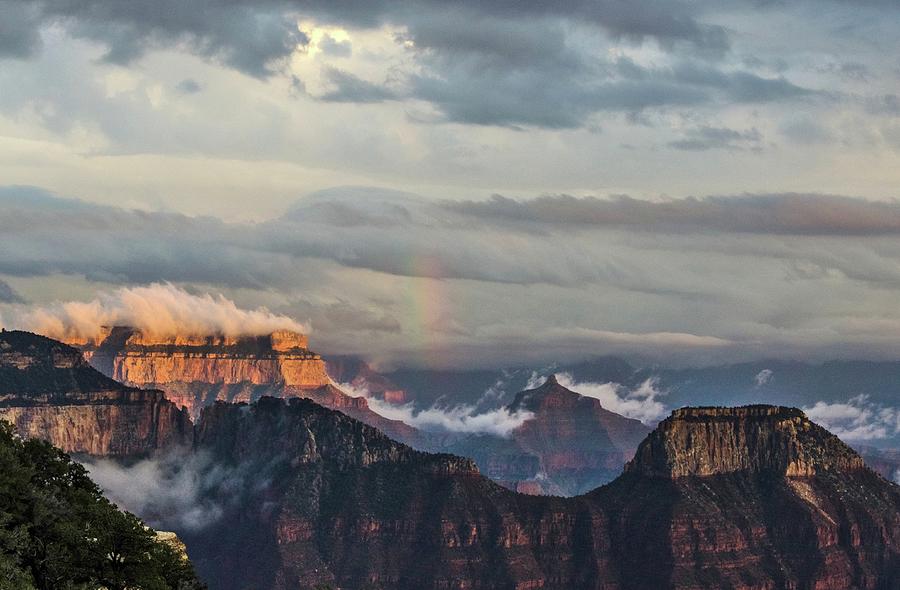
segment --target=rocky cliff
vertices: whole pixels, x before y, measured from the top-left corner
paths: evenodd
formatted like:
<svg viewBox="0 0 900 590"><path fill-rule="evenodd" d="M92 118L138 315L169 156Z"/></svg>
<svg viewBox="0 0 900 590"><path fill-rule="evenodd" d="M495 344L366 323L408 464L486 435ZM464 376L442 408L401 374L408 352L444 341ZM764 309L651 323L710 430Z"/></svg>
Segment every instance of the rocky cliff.
<svg viewBox="0 0 900 590"><path fill-rule="evenodd" d="M217 404L205 412L197 434L197 449L213 455L217 465L232 465L256 491L255 501L243 502L209 530L185 536L193 558L215 588L301 589L329 583L333 588L450 589L700 589L893 589L900 585L900 490L864 466L850 448L794 410L783 408L697 409L679 411L645 440L625 474L608 485L576 498L535 497L512 493L482 476L468 459L417 452L352 419L303 400L284 401L265 398L251 407ZM232 480L222 498L235 494Z"/></svg>
<svg viewBox="0 0 900 590"><path fill-rule="evenodd" d="M894 589L900 586L900 488L871 471L854 451L793 408L761 406L678 409L643 441L623 474L610 484L575 498L528 496L507 490L481 475L471 459L419 452L348 416L304 399L263 398L253 405L216 403L206 409L193 434L193 451L206 458L192 477L204 483L195 502L217 509L205 528L180 529L181 520L165 525L186 542L191 557L212 587L223 589L311 589L323 584L342 589L543 590L692 589ZM21 331L0 334L0 409L28 434L35 432L80 452L111 454L143 453L189 437L188 418L155 393L124 387L90 369L73 348ZM85 407L90 418L72 432L70 417ZM537 403L534 390L518 402Z"/></svg>
<svg viewBox="0 0 900 590"><path fill-rule="evenodd" d="M22 436L43 438L67 452L115 456L143 454L172 445L190 445L192 440L192 426L188 415L166 399L163 393L157 390L144 390L126 387L94 370L77 350L55 341L25 332L5 331L0 334L0 417L14 424Z"/></svg>
<svg viewBox="0 0 900 590"><path fill-rule="evenodd" d="M638 445L651 430L639 421L623 417L604 408L599 400L581 395L560 385L553 375L540 387L520 392L506 409L511 413L528 412L532 415L506 437L486 436L471 437L456 442L448 448L452 452L473 457L484 474L505 486L517 491L570 496L581 494L611 481L621 473L624 465L633 455Z"/></svg>
<svg viewBox="0 0 900 590"><path fill-rule="evenodd" d="M203 407L218 401L234 403L256 401L264 396L284 398L303 397L311 399L324 406L338 410L375 427L400 441L419 447L428 447L427 437L418 430L399 421L384 418L371 410L365 398L352 397L333 385L321 356L309 350L307 336L287 331L279 331L264 336L234 338L219 336L156 338L127 327L118 327L107 331L99 341L78 343L93 366L109 377L135 387L161 389L178 407L185 407L196 422Z"/></svg>
<svg viewBox="0 0 900 590"><path fill-rule="evenodd" d="M808 420L801 410L792 408L758 405L735 408L684 408L676 410L641 445L634 460L626 466L626 472L639 472L645 475L672 478L746 472L753 473L771 471L788 476L815 476L818 469L848 471L865 469L863 459L845 444Z"/></svg>
<svg viewBox="0 0 900 590"><path fill-rule="evenodd" d="M173 402L188 409L195 419L201 407L217 400L230 401L247 401L258 398L263 390L271 394L274 388L314 389L330 384L323 359L308 349L308 341L304 335L282 330L268 335L236 338L220 336L185 336L158 338L127 327L109 329L98 342L76 342L94 367L107 376L131 386L162 389Z"/></svg>
<svg viewBox="0 0 900 590"><path fill-rule="evenodd" d="M900 586L900 489L866 467L860 457L840 440L812 422L798 409L770 406L749 406L736 408L685 408L674 412L641 445L621 478L591 494L590 500L605 506L611 519L610 530L613 551L626 569L645 568L643 587L708 588L813 588L823 590L843 588L892 588Z"/></svg>

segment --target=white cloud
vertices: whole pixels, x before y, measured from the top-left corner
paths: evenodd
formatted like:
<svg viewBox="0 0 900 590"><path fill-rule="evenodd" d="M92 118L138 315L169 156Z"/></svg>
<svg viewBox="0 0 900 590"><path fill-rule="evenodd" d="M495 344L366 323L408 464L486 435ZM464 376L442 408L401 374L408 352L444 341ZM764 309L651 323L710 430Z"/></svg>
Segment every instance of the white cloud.
<svg viewBox="0 0 900 590"><path fill-rule="evenodd" d="M563 386L582 395L600 400L604 408L627 417L637 419L648 425L654 425L671 411L660 400L667 392L659 389L657 379L649 378L635 388L631 389L622 385L615 383L576 382L570 373L559 373L557 377L558 382Z"/></svg>
<svg viewBox="0 0 900 590"><path fill-rule="evenodd" d="M762 369L754 378L757 387L761 387L771 382L774 374L772 370L768 369Z"/></svg>
<svg viewBox="0 0 900 590"><path fill-rule="evenodd" d="M812 406L802 408L808 417L842 439L850 441L859 441L885 439L900 433L900 413L897 409L872 402L867 395L857 395L846 402L830 403L822 401L817 402Z"/></svg>
<svg viewBox="0 0 900 590"><path fill-rule="evenodd" d="M507 437L523 423L533 417L533 413L526 411L511 412L505 407L480 412L475 405L461 405L448 408L433 407L418 411L412 403L396 405L369 396L369 392L364 388L355 387L350 384L337 385L354 397L367 397L370 408L377 413L387 418L401 421L409 425L426 430L438 430L461 433L479 433Z"/></svg>
<svg viewBox="0 0 900 590"><path fill-rule="evenodd" d="M233 336L266 334L279 329L288 329L306 333L309 328L286 316L273 314L264 308L252 310L241 309L232 301L221 295L195 295L170 284L155 283L148 286L122 288L109 292L101 292L96 299L86 302L70 301L24 310L16 322L17 326L54 338L69 341L95 338L101 334L101 327L125 325L135 327L152 336L163 337L178 335L222 335Z"/></svg>
<svg viewBox="0 0 900 590"><path fill-rule="evenodd" d="M109 459L88 460L84 464L90 476L101 488L105 496L122 509L134 513L155 527L194 531L204 528L214 523L222 516L223 506L209 499L208 493L220 487L235 488L239 478L236 472L214 464L207 455L172 453L162 457L142 460L132 465L126 466Z"/></svg>

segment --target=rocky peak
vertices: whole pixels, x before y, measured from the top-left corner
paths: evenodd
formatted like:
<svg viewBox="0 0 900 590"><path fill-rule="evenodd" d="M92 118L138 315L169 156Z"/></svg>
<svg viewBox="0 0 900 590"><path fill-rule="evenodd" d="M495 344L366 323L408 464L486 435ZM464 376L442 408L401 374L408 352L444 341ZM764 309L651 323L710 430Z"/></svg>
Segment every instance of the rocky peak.
<svg viewBox="0 0 900 590"><path fill-rule="evenodd" d="M102 375L90 367L79 351L60 342L38 335L21 331L3 331L0 335L0 395L6 403L13 398L27 400L65 399L102 391L116 391L124 388L120 384Z"/></svg>
<svg viewBox="0 0 900 590"><path fill-rule="evenodd" d="M510 413L527 417L508 437L491 439L483 436L469 441L463 441L454 446L454 452L474 457L486 475L512 489L520 489L556 495L579 495L610 481L620 474L623 466L650 430L639 421L622 416L604 408L599 400L579 394L560 385L555 376L551 375L539 387L519 392L507 408Z"/></svg>
<svg viewBox="0 0 900 590"><path fill-rule="evenodd" d="M770 472L790 477L809 477L824 471L846 471L864 469L863 459L836 437L812 422L799 409L779 406L755 405L734 408L718 407L683 408L676 410L665 420L640 445L633 460L626 465L626 472L656 477L677 478L689 476L708 476L739 472Z"/></svg>
<svg viewBox="0 0 900 590"><path fill-rule="evenodd" d="M431 473L442 474L478 474L478 469L471 459L445 454L430 454L417 451L388 437L384 433L345 414L325 407L312 400L304 398L281 399L265 396L253 404L231 404L219 402L204 408L196 430L196 445L201 449L228 456L229 460L286 457L297 463L327 462L330 466L345 469L350 465L361 466L384 462L413 463Z"/></svg>
<svg viewBox="0 0 900 590"><path fill-rule="evenodd" d="M536 411L543 407L551 407L577 404L581 400L587 400L593 405L600 406L600 402L591 398L587 398L560 385L555 375L551 373L542 385L536 388L522 391L517 394L512 403L507 407L514 412L520 410Z"/></svg>
<svg viewBox="0 0 900 590"><path fill-rule="evenodd" d="M479 475L471 461L452 456L418 453L351 419L303 400L262 399L254 405L216 404L205 410L196 439L199 449L218 459L216 464L233 464L255 491L247 500L226 509L216 528L186 541L201 572L209 575L210 586L226 589L350 588L524 590L562 590L600 588L614 590L730 588L740 590L815 588L821 590L898 588L900 579L900 489L866 470L798 477L747 478L741 477L658 479L626 475L592 492L574 498L528 497L504 490ZM751 443L746 454L761 453L766 463L773 449L796 439L813 466L823 469L820 458L840 454L839 449L798 411L787 408L754 407L730 410L702 408L678 411L652 439L666 440L671 430L697 427L715 433L730 424L769 439L769 446ZM222 499L234 499L234 477L220 489ZM691 456L691 446L676 451Z"/></svg>

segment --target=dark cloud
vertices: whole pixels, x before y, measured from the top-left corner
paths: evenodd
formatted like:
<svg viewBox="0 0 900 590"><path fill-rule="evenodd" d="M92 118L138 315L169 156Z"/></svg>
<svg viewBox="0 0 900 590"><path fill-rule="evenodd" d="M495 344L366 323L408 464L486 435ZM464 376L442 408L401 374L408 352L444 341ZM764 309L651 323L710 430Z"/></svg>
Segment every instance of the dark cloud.
<svg viewBox="0 0 900 590"><path fill-rule="evenodd" d="M184 3L178 0L121 2L114 0L19 1L14 6L27 8L32 20L10 29L17 36L36 34L40 24L62 23L72 35L96 41L106 46L105 61L127 64L152 49L177 47L257 77L266 77L277 71L291 53L306 48L310 39L297 29L298 18L310 17L351 27L373 27L387 22L402 29L401 40L409 42L415 67L396 70L390 85L365 80L347 71L327 66L323 76L328 89L317 97L326 102L379 103L387 100L416 99L432 103L439 120L482 125L572 128L591 124L590 117L601 112L623 112L633 116L645 109L706 105L721 102L760 103L798 98L813 93L782 77L768 79L746 71L724 71L701 56L721 56L729 47L726 29L701 22L703 16L691 3L678 0L602 0L555 3L510 0L441 2L426 0L332 3L321 1L264 0L251 4L217 0ZM596 45L609 40L639 43L653 39L670 55L691 58L689 62L674 60L675 66L641 66L622 60L610 62ZM324 36L318 46L327 57L349 56L352 50L349 44ZM586 32L600 29L606 36L593 35L592 44L584 44ZM10 47L25 46L8 34ZM31 44L20 54L34 53Z"/></svg>
<svg viewBox="0 0 900 590"><path fill-rule="evenodd" d="M237 245L232 239L246 229L241 225L227 224L212 218L190 217L178 214L132 211L69 199L60 199L38 189L26 187L7 187L0 190L0 273L16 276L43 276L57 273L82 275L92 280L116 283L145 283L158 280L210 282L255 288L270 283L281 273L292 272L292 265L277 256L256 254Z"/></svg>
<svg viewBox="0 0 900 590"><path fill-rule="evenodd" d="M424 58L430 67L424 72L410 76L411 93L416 98L431 102L450 121L483 125L525 125L555 128L580 127L592 115L599 112L637 113L646 109L732 103L762 103L798 99L819 93L796 85L782 77L768 78L744 71L725 72L709 65L695 62L680 62L671 67L646 67L624 58L609 63L598 58L589 59L571 50L562 40L562 36L538 27L517 39L513 47L522 48L507 54L495 47L497 35L484 25L468 27L461 23L469 36L465 49L450 51L439 44ZM483 36L486 40L479 44L471 36ZM541 59L527 59L530 54L541 55Z"/></svg>
<svg viewBox="0 0 900 590"><path fill-rule="evenodd" d="M9 284L2 280L0 280L0 303L25 303L25 301Z"/></svg>
<svg viewBox="0 0 900 590"><path fill-rule="evenodd" d="M138 0L127 2L112 0L11 0L8 13L15 15L14 9L39 7L44 22L63 20L76 34L108 44L108 60L126 62L140 55L148 47L167 42L183 42L200 55L219 58L225 63L253 75L265 74L271 61L289 54L297 44L304 44L306 39L298 35L294 24L298 16L309 16L354 27L374 27L386 22L404 26L413 15L424 15L437 20L449 10L467 13L469 22L476 23L482 18L511 19L558 18L594 24L613 36L634 40L655 39L664 45L687 43L695 49L720 54L728 48L728 37L724 27L700 22L690 3L679 0L636 0L626 3L619 0L579 0L557 3L506 0L441 2L437 0L412 0L401 2L382 0L355 0L337 3L324 0L262 0L252 3L234 2L230 0L204 0L186 3L175 0ZM30 19L22 29L29 36L40 23Z"/></svg>
<svg viewBox="0 0 900 590"><path fill-rule="evenodd" d="M197 2L182 2L178 0L141 0L133 2L120 2L116 0L37 0L29 1L12 2L17 6L24 6L40 15L29 21L27 30L35 32L41 24L61 23L75 36L103 43L107 49L104 59L110 63L126 64L141 56L149 49L180 46L198 55L217 61L253 76L264 77L272 73L277 61L309 43L307 37L296 28L296 21L285 2L240 3L223 0L201 0Z"/></svg>
<svg viewBox="0 0 900 590"><path fill-rule="evenodd" d="M321 100L328 102L376 103L396 99L395 93L386 87L381 85L366 81L348 72L332 67L325 67L323 71L323 77L330 90L317 97Z"/></svg>
<svg viewBox="0 0 900 590"><path fill-rule="evenodd" d="M193 79L188 78L183 80L176 85L176 90L183 94L195 94L201 91L202 87L200 83Z"/></svg>
<svg viewBox="0 0 900 590"><path fill-rule="evenodd" d="M743 71L726 72L709 66L692 62L683 62L672 69L670 78L679 83L697 87L714 89L728 100L741 103L762 103L808 96L816 94L813 90L795 85L783 77L769 78ZM652 72L651 73L664 74L664 72Z"/></svg>
<svg viewBox="0 0 900 590"><path fill-rule="evenodd" d="M15 0L1 0L0 5L0 58L26 58L31 56L41 47L41 40L39 30L40 16L36 6L32 4Z"/></svg>
<svg viewBox="0 0 900 590"><path fill-rule="evenodd" d="M578 0L550 3L539 0L491 0L484 2L471 0L455 3L504 20L523 16L536 17L564 17L579 22L589 22L598 25L614 36L639 41L648 38L655 39L664 45L681 42L685 42L697 49L718 53L724 52L729 46L728 34L722 26L701 23L691 3L675 0L641 0L630 2L622 2L618 0ZM434 0L433 4L448 5Z"/></svg>
<svg viewBox="0 0 900 590"><path fill-rule="evenodd" d="M704 151L718 149L732 151L759 150L762 137L758 130L754 128L746 131L740 131L728 128L702 126L697 128L689 129L686 133L686 138L670 142L669 146L675 149L690 151Z"/></svg>
<svg viewBox="0 0 900 590"><path fill-rule="evenodd" d="M876 202L840 196L789 193L783 194L675 199L660 201L646 201L623 196L609 199L548 196L524 202L496 195L490 201L445 202L444 206L451 210L482 218L519 222L561 224L586 227L601 226L628 228L632 230L689 232L704 231L770 234L855 236L900 234L900 202Z"/></svg>
<svg viewBox="0 0 900 590"><path fill-rule="evenodd" d="M663 234L698 236L710 234L808 236L895 236L900 234L900 203L873 202L845 197L807 194L753 195L648 201L625 197L607 199L552 196L523 201L497 196L487 201L429 202L411 195L366 189L336 189L305 198L284 217L258 224L238 224L174 214L131 211L57 198L33 189L16 187L0 190L0 273L23 277L70 273L109 283L198 282L241 288L285 287L315 278L312 273L299 271L313 259L394 275L487 281L492 283L573 285L588 282L622 282L646 292L675 293L683 288L630 285L628 265L596 261L618 230L653 236ZM872 267L821 253L817 257L860 279L895 280L896 271L875 263Z"/></svg>

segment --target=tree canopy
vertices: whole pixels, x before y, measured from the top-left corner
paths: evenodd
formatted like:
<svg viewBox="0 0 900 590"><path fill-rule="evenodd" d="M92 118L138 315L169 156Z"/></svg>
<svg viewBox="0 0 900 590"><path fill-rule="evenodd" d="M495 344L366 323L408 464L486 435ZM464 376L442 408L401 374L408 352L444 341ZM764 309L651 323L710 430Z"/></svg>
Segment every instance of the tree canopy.
<svg viewBox="0 0 900 590"><path fill-rule="evenodd" d="M204 587L196 577L189 561L172 547L156 539L156 533L134 515L119 510L103 496L100 489L89 478L85 469L49 443L37 440L21 440L8 423L0 421L0 590L197 590Z"/></svg>

